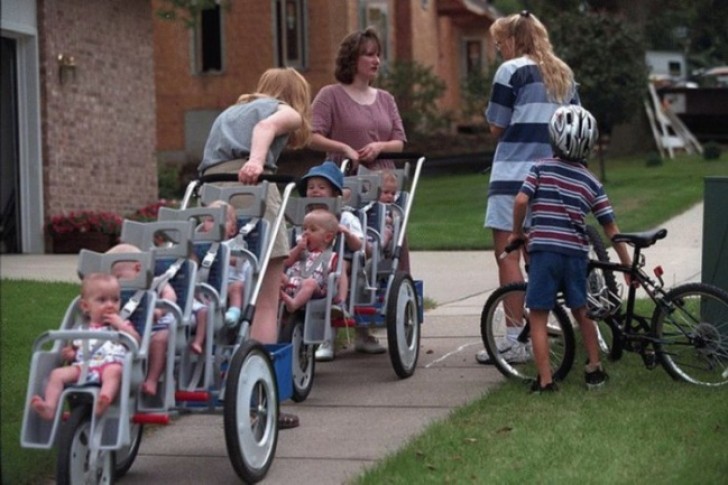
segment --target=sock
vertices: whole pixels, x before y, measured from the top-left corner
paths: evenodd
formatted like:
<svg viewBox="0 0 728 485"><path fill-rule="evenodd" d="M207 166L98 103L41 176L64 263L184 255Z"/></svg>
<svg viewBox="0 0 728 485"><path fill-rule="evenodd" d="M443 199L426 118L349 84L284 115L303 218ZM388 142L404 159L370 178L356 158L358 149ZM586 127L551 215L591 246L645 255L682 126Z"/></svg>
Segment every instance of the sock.
<svg viewBox="0 0 728 485"><path fill-rule="evenodd" d="M236 307L231 307L226 311L225 318L225 323L229 325L235 325L238 321L240 317L241 313L240 309Z"/></svg>
<svg viewBox="0 0 728 485"><path fill-rule="evenodd" d="M523 327L507 327L507 340L511 342L517 343L518 341L517 339L523 329Z"/></svg>

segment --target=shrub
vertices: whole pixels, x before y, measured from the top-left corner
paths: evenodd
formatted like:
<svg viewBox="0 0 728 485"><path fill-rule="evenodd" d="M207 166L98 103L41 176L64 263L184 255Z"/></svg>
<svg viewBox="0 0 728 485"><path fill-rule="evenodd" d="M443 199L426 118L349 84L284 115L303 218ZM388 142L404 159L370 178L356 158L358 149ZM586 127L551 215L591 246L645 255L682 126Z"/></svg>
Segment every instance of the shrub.
<svg viewBox="0 0 728 485"><path fill-rule="evenodd" d="M432 68L425 66L414 61L398 61L392 63L388 72L380 78L380 86L391 93L396 101L402 118L406 133L410 136L416 132L430 132L448 126L450 115L438 109L436 102L443 94L446 87L444 81L432 72Z"/></svg>
<svg viewBox="0 0 728 485"><path fill-rule="evenodd" d="M121 233L122 219L118 214L111 212L91 211L84 210L80 211L72 211L67 214L62 214L51 217L47 225L48 234L52 236L77 232L80 233L88 233L95 232L117 236Z"/></svg>
<svg viewBox="0 0 728 485"><path fill-rule="evenodd" d="M703 145L703 156L704 160L718 160L721 156L722 150L720 144L711 140Z"/></svg>
<svg viewBox="0 0 728 485"><path fill-rule="evenodd" d="M143 207L137 210L133 213L127 216L128 219L140 222L152 222L157 220L159 208L164 207L179 208L180 203L176 200L159 199L161 200Z"/></svg>
<svg viewBox="0 0 728 485"><path fill-rule="evenodd" d="M646 160L646 166L651 167L655 167L660 166L663 164L663 160L659 153L655 152L650 152L647 157Z"/></svg>

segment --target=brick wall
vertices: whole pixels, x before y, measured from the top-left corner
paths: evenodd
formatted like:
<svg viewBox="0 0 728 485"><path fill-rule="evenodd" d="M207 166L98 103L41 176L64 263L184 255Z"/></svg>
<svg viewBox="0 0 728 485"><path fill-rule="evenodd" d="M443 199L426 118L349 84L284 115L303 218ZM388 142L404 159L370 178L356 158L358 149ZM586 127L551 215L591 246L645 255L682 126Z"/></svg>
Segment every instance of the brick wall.
<svg viewBox="0 0 728 485"><path fill-rule="evenodd" d="M40 44L44 189L44 209L47 217L72 210L87 209L114 211L124 215L157 199L157 188L154 79L151 6L149 0L38 0L38 15ZM76 78L70 77L62 84L59 79L58 58L60 54L74 57Z"/></svg>

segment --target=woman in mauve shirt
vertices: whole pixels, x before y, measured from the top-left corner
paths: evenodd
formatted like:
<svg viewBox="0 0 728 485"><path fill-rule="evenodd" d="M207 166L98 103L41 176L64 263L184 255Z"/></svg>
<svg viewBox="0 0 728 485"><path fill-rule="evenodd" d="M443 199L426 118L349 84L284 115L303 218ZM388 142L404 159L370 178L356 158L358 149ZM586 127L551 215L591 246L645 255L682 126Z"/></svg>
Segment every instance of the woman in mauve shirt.
<svg viewBox="0 0 728 485"><path fill-rule="evenodd" d="M347 35L341 42L336 61L335 76L338 83L322 87L312 103L313 118L310 148L326 152L326 158L340 164L343 159L350 159L350 169L355 173L359 165L371 170L394 168L392 160L375 160L383 152L401 152L407 140L400 115L393 96L386 91L371 86L379 71L381 46L378 36L372 28Z"/></svg>

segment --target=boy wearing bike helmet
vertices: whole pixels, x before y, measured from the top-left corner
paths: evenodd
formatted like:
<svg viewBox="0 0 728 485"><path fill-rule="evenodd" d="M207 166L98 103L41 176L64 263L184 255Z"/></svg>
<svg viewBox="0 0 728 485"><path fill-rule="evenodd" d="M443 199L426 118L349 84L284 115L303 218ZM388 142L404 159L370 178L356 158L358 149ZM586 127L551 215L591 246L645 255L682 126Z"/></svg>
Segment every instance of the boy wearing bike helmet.
<svg viewBox="0 0 728 485"><path fill-rule="evenodd" d="M530 259L526 303L530 313L531 339L539 376L530 389L534 393L558 391L553 379L549 361L549 348L547 330L548 312L555 306L557 293L563 291L566 303L580 327L588 356L585 372L587 389L599 388L609 379L601 364L595 323L587 316L587 271L589 244L587 236L585 219L589 212L593 213L609 239L619 232L613 210L602 185L586 167L585 161L598 138L598 131L595 119L588 111L576 105L558 107L549 123L549 137L555 156L538 161L531 169L515 199L513 232L508 239L509 244L519 240L526 241ZM625 244L615 244L615 249L622 263L626 265L632 264ZM531 213L531 225L526 234L523 225L529 206Z"/></svg>

